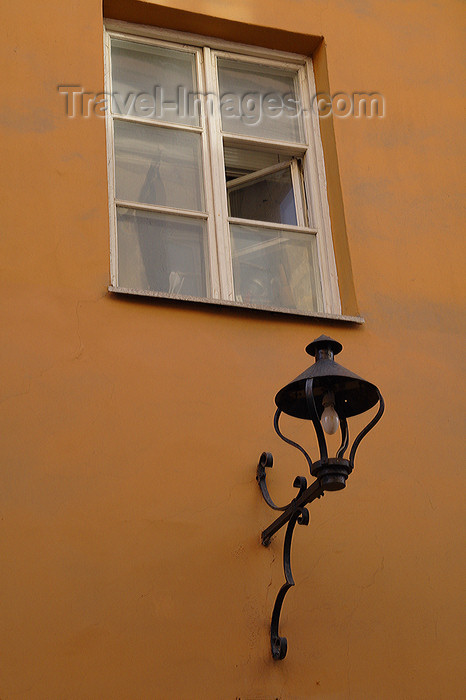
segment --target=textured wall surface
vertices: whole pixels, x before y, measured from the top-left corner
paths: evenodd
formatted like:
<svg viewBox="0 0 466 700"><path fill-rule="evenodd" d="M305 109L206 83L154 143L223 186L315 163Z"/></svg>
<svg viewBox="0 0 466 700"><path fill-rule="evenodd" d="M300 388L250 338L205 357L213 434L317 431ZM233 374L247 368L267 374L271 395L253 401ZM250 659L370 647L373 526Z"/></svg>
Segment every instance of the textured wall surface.
<svg viewBox="0 0 466 700"><path fill-rule="evenodd" d="M333 120L354 281L363 326L124 298L109 294L109 252L104 120L66 117L59 84L77 84L97 93L103 86L102 7L97 0L35 2L18 0L3 9L2 88L0 95L2 230L0 238L2 343L0 508L1 574L0 696L3 700L300 699L455 700L464 697L462 492L464 488L461 346L465 302L461 220L460 2L346 0L180 0L162 5L221 18L324 37L332 92L378 91L386 98L385 118ZM379 385L388 405L384 419L361 447L358 463L346 489L313 503L309 528L297 528L293 548L295 587L287 596L281 623L290 645L286 660L277 664L269 658L268 625L274 597L282 582L280 534L267 550L259 545L259 534L274 515L262 501L254 480L258 454L266 448L276 456L270 487L278 502L291 497L293 476L306 472L303 460L274 436L272 424L274 392L308 365L303 347L321 332L336 336L344 345L341 363ZM288 430L306 442L307 431L289 421Z"/></svg>

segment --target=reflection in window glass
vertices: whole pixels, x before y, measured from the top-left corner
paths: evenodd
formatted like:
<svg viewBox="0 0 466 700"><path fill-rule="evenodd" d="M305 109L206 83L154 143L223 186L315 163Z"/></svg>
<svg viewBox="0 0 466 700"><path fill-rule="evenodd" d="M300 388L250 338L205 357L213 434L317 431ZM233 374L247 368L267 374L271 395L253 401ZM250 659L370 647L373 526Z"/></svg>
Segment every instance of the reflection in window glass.
<svg viewBox="0 0 466 700"><path fill-rule="evenodd" d="M303 142L304 138L300 98L297 86L297 72L290 70L244 62L237 60L218 58L218 72L220 93L222 125L223 132L245 135L255 138L265 138L285 141Z"/></svg>
<svg viewBox="0 0 466 700"><path fill-rule="evenodd" d="M112 78L113 84L112 97L112 110L114 114L161 120L180 124L199 125L199 116L196 110L188 109L189 101L182 96L197 92L195 73L195 61L193 53L185 52L116 39L112 39Z"/></svg>
<svg viewBox="0 0 466 700"><path fill-rule="evenodd" d="M155 291L174 295L193 296L203 298L207 296L206 264L207 246L204 221L175 215L174 216L119 207L117 211L118 223L118 284L122 287L133 289Z"/></svg>
<svg viewBox="0 0 466 700"><path fill-rule="evenodd" d="M259 221L282 223L289 226L298 225L308 227L307 204L304 192L302 159L286 153L277 153L273 148L261 151L224 145L224 157L228 207L228 212L230 217ZM299 215L296 207L300 208Z"/></svg>
<svg viewBox="0 0 466 700"><path fill-rule="evenodd" d="M261 176L257 176L253 179L236 185L237 179L227 184L228 192L229 216L246 219L281 223L289 225L297 225L296 210L290 168L289 166L278 171Z"/></svg>
<svg viewBox="0 0 466 700"><path fill-rule="evenodd" d="M298 233L285 230L279 231L270 229L248 226L231 225L231 233L232 255L235 295L236 300L242 303L309 312L322 310L322 296L318 270L316 240L313 234Z"/></svg>
<svg viewBox="0 0 466 700"><path fill-rule="evenodd" d="M203 181L201 161L201 138L199 134L155 126L149 126L123 121L115 120L115 151L116 161L115 170L117 198L126 201L168 206L200 211L204 209L203 194Z"/></svg>

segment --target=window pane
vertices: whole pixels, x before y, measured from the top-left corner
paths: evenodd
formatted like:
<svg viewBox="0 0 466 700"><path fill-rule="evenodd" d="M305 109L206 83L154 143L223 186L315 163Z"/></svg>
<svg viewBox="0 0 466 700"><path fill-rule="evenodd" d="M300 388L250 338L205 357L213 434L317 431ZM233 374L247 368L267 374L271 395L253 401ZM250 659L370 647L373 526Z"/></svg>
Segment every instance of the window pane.
<svg viewBox="0 0 466 700"><path fill-rule="evenodd" d="M240 218L281 223L289 225L297 225L296 209L290 167L235 185L236 180L231 180L231 187L227 186L229 209L230 216Z"/></svg>
<svg viewBox="0 0 466 700"><path fill-rule="evenodd" d="M207 292L206 269L207 243L204 221L180 216L163 215L151 212L144 212L122 207L117 208L118 254L118 286L132 289L156 291L169 294L192 296L204 298L208 296Z"/></svg>
<svg viewBox="0 0 466 700"><path fill-rule="evenodd" d="M114 39L112 43L112 110L116 114L156 119L180 124L199 125L197 103L193 104L193 97L197 91L195 72L195 55L191 53Z"/></svg>
<svg viewBox="0 0 466 700"><path fill-rule="evenodd" d="M304 142L304 137L301 110L297 88L297 72L268 66L264 66L228 59L218 58L218 68L222 123L223 131L258 138L274 139L283 141Z"/></svg>
<svg viewBox="0 0 466 700"><path fill-rule="evenodd" d="M117 198L127 201L195 210L203 210L204 206L203 195L200 134L115 120L114 125L115 132L116 194Z"/></svg>
<svg viewBox="0 0 466 700"><path fill-rule="evenodd" d="M231 235L235 299L241 303L309 312L322 310L322 297L318 270L316 240L314 235L246 226L230 225Z"/></svg>

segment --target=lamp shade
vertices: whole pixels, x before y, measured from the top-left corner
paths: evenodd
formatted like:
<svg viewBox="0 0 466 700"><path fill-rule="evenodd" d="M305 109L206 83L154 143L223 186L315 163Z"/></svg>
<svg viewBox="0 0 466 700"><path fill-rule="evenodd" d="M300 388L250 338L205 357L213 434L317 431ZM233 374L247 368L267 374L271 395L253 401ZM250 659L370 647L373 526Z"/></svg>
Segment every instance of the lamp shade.
<svg viewBox="0 0 466 700"><path fill-rule="evenodd" d="M322 415L324 408L322 402L325 395L329 392L333 392L335 400L335 409L340 417L349 417L363 413L376 405L379 400L379 393L377 387L334 361L333 356L342 351L342 345L330 337L322 335L307 346L306 352L316 358L314 364L280 390L275 397L275 403L282 412L294 417L311 420L306 395L306 385L308 380L312 380L312 391L318 416Z"/></svg>

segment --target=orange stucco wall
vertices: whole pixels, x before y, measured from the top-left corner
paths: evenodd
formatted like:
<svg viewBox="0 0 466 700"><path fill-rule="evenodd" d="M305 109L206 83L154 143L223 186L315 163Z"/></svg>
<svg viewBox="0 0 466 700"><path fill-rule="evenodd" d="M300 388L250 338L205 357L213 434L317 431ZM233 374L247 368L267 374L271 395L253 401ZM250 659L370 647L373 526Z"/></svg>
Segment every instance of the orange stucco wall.
<svg viewBox="0 0 466 700"><path fill-rule="evenodd" d="M2 700L301 699L453 700L464 697L462 562L463 419L461 348L464 299L460 214L461 164L459 68L462 3L295 0L181 0L160 4L223 19L325 37L329 79L333 92L378 91L386 98L384 119L335 119L334 128L347 230L359 310L367 321L361 326L118 297L108 293L109 263L105 131L102 119L67 119L57 84L78 84L95 93L102 88L102 7L98 0L31 2L18 0L3 7L1 125L2 179L1 275L2 339L0 512L1 544L0 696ZM273 435L274 392L306 367L305 344L323 332L337 337L345 346L342 363L380 386L387 403L386 416L360 449L359 461L346 489L312 504L310 525L295 532L293 559L296 586L285 601L281 627L289 642L288 658L278 664L269 657L268 624L274 597L282 582L280 534L267 550L259 545L259 532L273 519L254 482L259 452L272 450L276 463L269 487L280 502L292 496L291 479L305 470L303 461ZM306 440L305 430L297 425L295 435Z"/></svg>

